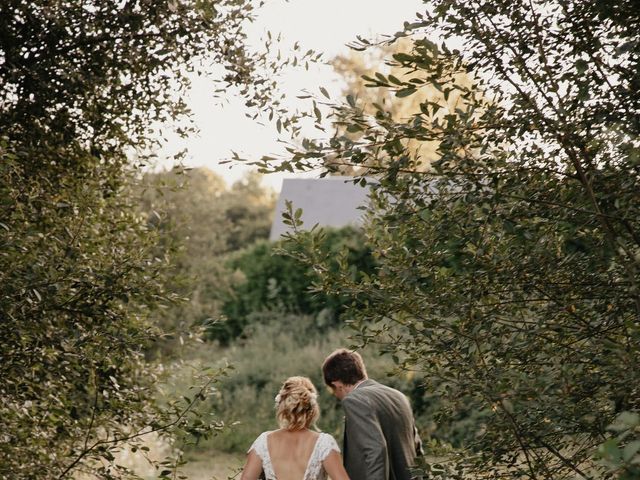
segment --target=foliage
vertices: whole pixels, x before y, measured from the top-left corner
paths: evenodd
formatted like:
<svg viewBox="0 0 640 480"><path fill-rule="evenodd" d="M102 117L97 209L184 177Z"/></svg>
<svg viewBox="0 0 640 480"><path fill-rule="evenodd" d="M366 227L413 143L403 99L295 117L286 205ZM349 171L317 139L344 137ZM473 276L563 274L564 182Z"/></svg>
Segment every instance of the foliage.
<svg viewBox="0 0 640 480"><path fill-rule="evenodd" d="M488 414L472 452L452 459L435 478L525 478L538 479L630 477L633 467L615 463L618 448L608 427L620 414L635 415L639 409L640 320L639 147L640 21L636 2L528 1L474 1L440 0L396 36L415 35L413 52L396 54L389 61L409 70L401 79L380 73L369 79L369 87L390 89L399 97L407 97L426 87L439 89L445 99L457 92L461 99L451 110L434 101L421 102L420 112L403 121L395 120L381 107L371 116L353 102L336 106L338 116L365 133L356 140L342 136L309 142L280 163L266 158L263 168L312 168L323 159L367 167L365 173L376 176L367 237L380 268L355 282L352 275L321 268L331 258L313 231L292 237L292 254L323 271L322 288L327 295L338 292L354 299L350 312L362 343L380 343L403 367L421 370L427 390L438 393L455 409L475 409ZM427 170L407 140L437 141L437 158ZM465 46L462 52L432 43L437 35ZM599 447L613 469L595 459ZM473 75L471 85L458 81L464 71ZM635 443L626 451L632 457Z"/></svg>
<svg viewBox="0 0 640 480"><path fill-rule="evenodd" d="M389 121L401 122L420 114L426 103L444 113L454 113L463 101L460 91L451 91L446 94L433 85L425 85L408 95L396 95L394 89L382 88L366 88L384 79L397 87L401 83L400 79L412 73L408 66L395 62L384 62L385 58L402 57L411 54L414 44L410 38L402 38L394 43L371 46L365 50L359 49L350 51L348 56L340 56L333 60L334 69L346 80L345 95L347 99L347 108L336 108L332 120L338 130L337 135L351 142L359 143L368 132L363 121L367 116L386 115ZM327 171L333 174L365 175L375 173L378 167L389 164L388 156L384 150L378 150L375 155L370 155L359 163L345 162L339 154L325 160L324 165ZM414 169L426 170L437 157L438 138L408 138L403 142L406 149L410 150L415 157L420 157L420 164L415 164ZM467 87L471 86L472 81L469 75L461 71L455 75L456 83ZM354 117L353 107L357 105L359 113Z"/></svg>
<svg viewBox="0 0 640 480"><path fill-rule="evenodd" d="M175 0L168 1L91 2L80 4L69 0L55 3L12 0L3 3L0 12L0 29L3 33L1 79L3 87L3 133L12 137L20 131L32 139L82 141L96 149L95 156L116 150L123 143L137 145L148 136L148 121L169 121L185 111L185 106L179 95L188 85L187 71L197 69L206 72L206 67L193 62L202 52L207 52L207 63L226 67L234 83L249 83L258 57L248 56L243 49L241 23L250 16L253 8L250 3L232 1L219 4L207 1Z"/></svg>
<svg viewBox="0 0 640 480"><path fill-rule="evenodd" d="M245 326L256 320L255 314L265 312L290 313L312 315L316 320L316 325L320 330L330 325L335 325L345 300L339 293L328 295L312 292L314 283L317 279L317 274L314 269L299 263L281 252L278 243L259 242L254 246L232 256L228 264L229 269L236 272L229 294L225 297L222 309L226 321L213 325L209 331L211 337L226 342L240 335ZM350 227L337 230L327 229L323 234L328 248L335 258L327 268L337 270L340 263L347 265L354 276L359 277L364 273L372 271L374 263L369 250L364 244L362 232Z"/></svg>
<svg viewBox="0 0 640 480"><path fill-rule="evenodd" d="M178 119L186 110L180 97L196 64L190 62L205 51L211 63L229 67L230 80L250 83L253 58L244 54L240 24L250 16L252 6L244 2L171 1L38 1L10 0L0 4L0 302L0 415L1 421L0 478L67 478L79 469L102 478L123 478L130 474L112 462L115 452L126 440L135 444L148 431L162 432L187 422L193 416L193 405L209 394L213 374L189 400L171 401L159 412L152 403L157 371L145 363L141 352L157 334L147 321L148 311L174 300L165 287L165 255L154 255L156 236L136 210L132 184L135 178L127 154L151 144L150 122ZM216 426L200 422L199 429L205 431ZM164 478L172 471L159 471Z"/></svg>
<svg viewBox="0 0 640 480"><path fill-rule="evenodd" d="M632 480L640 477L640 415L636 413L622 412L607 429L616 435L609 439L600 446L598 452L610 472L618 474L621 480Z"/></svg>
<svg viewBox="0 0 640 480"><path fill-rule="evenodd" d="M198 328L210 323L221 314L221 304L231 286L232 273L225 264L230 253L250 245L268 236L274 204L274 194L260 185L260 177L255 174L249 175L228 188L221 177L204 168L185 171L178 170L146 174L144 180L145 191L142 197L142 210L147 217L147 223L159 231L161 246L159 250L176 248L180 251L173 255L171 279L172 290L180 293L187 301L154 312L152 321L162 326L166 334L165 341L155 344L155 352L170 355L178 352L184 337L198 335Z"/></svg>
<svg viewBox="0 0 640 480"><path fill-rule="evenodd" d="M3 252L2 257L2 323L1 402L4 441L0 450L2 474L16 478L37 478L49 469L58 476L85 445L96 440L98 427L111 430L110 426L140 421L144 399L151 386L143 375L141 349L155 334L143 320L153 296L165 295L159 275L163 262L147 256L146 228L134 214L128 198L116 195L105 195L103 179L92 172L61 178L52 192L53 174L48 178L27 174L26 160L4 151L2 157ZM86 158L87 167L94 162Z"/></svg>
<svg viewBox="0 0 640 480"><path fill-rule="evenodd" d="M218 256L247 247L257 240L266 238L269 232L274 201L273 192L260 185L260 176L253 173L236 182L229 188L220 176L205 168L195 168L184 171L177 169L155 173L146 174L143 183L146 190L142 196L142 209L148 217L148 222L161 231L170 245L178 240L187 240L184 245L188 252L180 261L211 255Z"/></svg>

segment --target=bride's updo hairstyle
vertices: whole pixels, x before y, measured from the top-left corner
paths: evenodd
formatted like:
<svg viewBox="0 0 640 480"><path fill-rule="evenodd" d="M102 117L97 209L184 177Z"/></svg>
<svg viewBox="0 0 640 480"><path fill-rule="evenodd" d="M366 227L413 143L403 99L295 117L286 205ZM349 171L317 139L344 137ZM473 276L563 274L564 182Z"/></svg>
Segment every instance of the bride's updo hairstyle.
<svg viewBox="0 0 640 480"><path fill-rule="evenodd" d="M295 376L287 379L283 384L278 394L275 398L276 412L276 417L280 427L287 430L300 430L308 428L314 424L318 418L320 413L317 398L317 392L312 382L306 377Z"/></svg>

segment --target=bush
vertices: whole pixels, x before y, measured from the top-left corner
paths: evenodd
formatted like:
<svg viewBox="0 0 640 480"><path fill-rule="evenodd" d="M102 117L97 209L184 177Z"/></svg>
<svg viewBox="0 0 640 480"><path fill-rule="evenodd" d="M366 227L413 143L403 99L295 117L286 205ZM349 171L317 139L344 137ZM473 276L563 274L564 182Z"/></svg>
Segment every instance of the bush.
<svg viewBox="0 0 640 480"><path fill-rule="evenodd" d="M314 291L314 283L317 278L316 272L311 268L302 264L289 256L280 254L280 243L259 242L254 246L238 253L228 263L228 267L235 272L236 280L222 306L225 321L214 325L208 329L208 337L227 343L241 334L245 326L257 318L255 313L266 312L288 313L313 316L317 328L324 328L337 325L341 309L349 299L338 295L329 295ZM343 255L346 263L351 266L355 276L373 272L375 264L361 232L351 227L336 230L327 230L325 234L328 247L336 259ZM338 268L337 260L330 268Z"/></svg>
<svg viewBox="0 0 640 480"><path fill-rule="evenodd" d="M100 478L129 477L114 462L114 453L128 432L166 426L173 409L158 411L153 403L155 369L144 362L143 349L157 334L148 321L148 313L173 297L165 279L166 256L153 254L157 237L137 212L131 183L138 178L129 156L139 152L142 164L149 157L143 153L158 141L152 125L185 120L186 109L182 96L189 87L189 70L206 71L205 63L228 67L228 80L243 85L252 83L253 66L261 55L246 56L241 27L251 15L252 2L216 2L216 15L211 1L157 2L15 0L0 5L0 236L0 478L22 479L67 478L81 468ZM191 63L207 51L207 62Z"/></svg>

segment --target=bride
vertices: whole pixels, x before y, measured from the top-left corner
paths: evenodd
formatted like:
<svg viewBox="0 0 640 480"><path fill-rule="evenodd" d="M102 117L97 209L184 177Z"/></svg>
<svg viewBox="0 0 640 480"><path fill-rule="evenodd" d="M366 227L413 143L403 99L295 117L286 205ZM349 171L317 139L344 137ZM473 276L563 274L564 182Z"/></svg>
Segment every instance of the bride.
<svg viewBox="0 0 640 480"><path fill-rule="evenodd" d="M280 429L261 433L249 449L247 458L240 480L257 480L263 472L266 480L325 480L329 474L332 480L350 480L343 466L339 448L335 440L331 435L311 430L319 416L319 407L317 401L317 392L311 381L305 377L290 377L284 383L275 399L276 405L276 416Z"/></svg>

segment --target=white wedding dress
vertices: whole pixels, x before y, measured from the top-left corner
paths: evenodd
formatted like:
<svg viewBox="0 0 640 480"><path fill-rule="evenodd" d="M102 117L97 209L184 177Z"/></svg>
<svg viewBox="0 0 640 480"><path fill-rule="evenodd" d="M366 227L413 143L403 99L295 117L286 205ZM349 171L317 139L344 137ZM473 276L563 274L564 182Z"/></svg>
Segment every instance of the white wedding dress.
<svg viewBox="0 0 640 480"><path fill-rule="evenodd" d="M320 433L308 462L303 479L304 480L326 480L327 474L323 467L322 463L332 451L341 452L335 440L331 435L324 433ZM248 452L252 450L261 458L266 480L277 480L269 454L267 446L267 437L270 431L261 434L253 443Z"/></svg>

